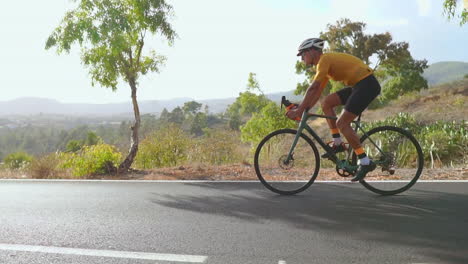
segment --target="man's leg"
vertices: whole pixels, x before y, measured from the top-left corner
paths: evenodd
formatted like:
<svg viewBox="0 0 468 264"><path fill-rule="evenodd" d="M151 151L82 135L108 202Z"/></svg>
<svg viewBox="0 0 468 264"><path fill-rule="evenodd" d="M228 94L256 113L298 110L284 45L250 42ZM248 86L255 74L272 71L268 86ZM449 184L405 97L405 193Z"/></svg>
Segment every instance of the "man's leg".
<svg viewBox="0 0 468 264"><path fill-rule="evenodd" d="M322 103L322 109L325 115L330 116L335 116L336 118L336 114L334 109L335 107L343 104L340 98L337 93L334 93L327 96ZM326 119L331 131L334 141L334 145L340 145L342 142L339 131L337 127L336 120L334 119Z"/></svg>
<svg viewBox="0 0 468 264"><path fill-rule="evenodd" d="M348 111L344 110L337 122L337 126L340 131L345 137L359 159L359 167L354 178L353 177L352 181L357 181L363 179L367 172L371 171L375 169L375 165L370 161L360 143L360 139L356 133L352 128L350 124L357 116L357 115Z"/></svg>
<svg viewBox="0 0 468 264"><path fill-rule="evenodd" d="M341 115L336 123L339 130L344 136L347 140L351 147L355 150L361 148L361 146L359 138L353 129L350 124L356 117L358 116L354 114L345 110L344 109Z"/></svg>

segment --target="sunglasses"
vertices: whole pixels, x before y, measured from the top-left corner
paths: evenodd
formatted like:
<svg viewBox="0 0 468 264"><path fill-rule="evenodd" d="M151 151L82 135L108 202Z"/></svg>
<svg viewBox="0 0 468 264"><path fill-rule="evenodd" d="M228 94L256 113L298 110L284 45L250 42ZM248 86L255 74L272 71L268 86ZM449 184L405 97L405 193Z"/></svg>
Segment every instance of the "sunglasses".
<svg viewBox="0 0 468 264"><path fill-rule="evenodd" d="M307 49L302 51L301 51L299 55L299 57L300 55L302 59L304 55L304 54L312 49Z"/></svg>

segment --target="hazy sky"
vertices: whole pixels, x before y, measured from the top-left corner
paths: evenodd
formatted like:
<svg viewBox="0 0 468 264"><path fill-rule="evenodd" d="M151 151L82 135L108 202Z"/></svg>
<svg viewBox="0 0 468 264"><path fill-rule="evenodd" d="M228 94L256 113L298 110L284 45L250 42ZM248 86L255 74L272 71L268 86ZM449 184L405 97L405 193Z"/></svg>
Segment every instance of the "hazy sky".
<svg viewBox="0 0 468 264"><path fill-rule="evenodd" d="M256 72L261 87L266 93L292 90L302 77L295 75L296 49L305 38L317 36L326 29L326 25L344 17L367 23L367 33L377 33L390 32L396 41L409 42L412 55L417 59L426 59L431 63L442 61L468 61L468 25L460 27L457 21L448 21L442 14L442 0L295 0L288 1L278 0L169 0L176 12L171 24L179 35L173 47L168 47L166 42L155 39L147 43L169 59L159 75L155 73L139 81L138 100L167 99L181 97L200 99L235 97L245 89L249 72ZM62 0L0 1L0 78L1 102L21 97L39 97L56 99L63 102L102 103L130 101L130 88L123 82L117 92L97 86L93 87L87 70L80 62L79 48L75 48L70 54L57 55L55 50L44 50L45 41L54 28L58 26L65 12L76 5L72 1Z"/></svg>

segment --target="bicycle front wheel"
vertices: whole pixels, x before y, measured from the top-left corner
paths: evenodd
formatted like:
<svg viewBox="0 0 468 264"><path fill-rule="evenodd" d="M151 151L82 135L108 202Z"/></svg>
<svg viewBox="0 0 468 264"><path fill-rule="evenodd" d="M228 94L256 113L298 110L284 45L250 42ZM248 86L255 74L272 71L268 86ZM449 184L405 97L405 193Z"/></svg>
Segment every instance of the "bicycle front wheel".
<svg viewBox="0 0 468 264"><path fill-rule="evenodd" d="M376 193L383 195L394 195L405 191L415 184L422 172L424 160L423 154L420 146L418 142L410 132L401 128L389 126L382 126L371 130L361 138L362 145L370 159L371 159L377 164L377 168L373 171L369 172L361 184L368 189ZM355 154L352 161L356 161Z"/></svg>
<svg viewBox="0 0 468 264"><path fill-rule="evenodd" d="M309 187L314 181L318 174L320 166L320 162L318 150L310 138L303 134L301 134L293 152L291 161L287 161L287 157L298 130L288 129L282 129L273 132L268 135L261 141L256 150L254 158L254 163L256 174L265 187L274 192L285 195L292 195L303 191Z"/></svg>

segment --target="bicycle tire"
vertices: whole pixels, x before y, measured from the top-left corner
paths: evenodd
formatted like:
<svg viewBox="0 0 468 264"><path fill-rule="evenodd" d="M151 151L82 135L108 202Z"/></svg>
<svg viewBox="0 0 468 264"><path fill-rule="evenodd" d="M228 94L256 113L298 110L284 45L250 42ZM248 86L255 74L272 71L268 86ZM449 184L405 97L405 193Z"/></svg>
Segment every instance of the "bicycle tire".
<svg viewBox="0 0 468 264"><path fill-rule="evenodd" d="M382 181L380 181L380 187L378 181L366 181L366 179L370 180L367 176L360 182L364 187L373 192L382 195L393 195L401 193L409 189L416 183L420 176L423 170L424 164L424 158L422 150L419 143L413 135L408 131L404 129L398 127L388 126L382 126L371 129L367 134L362 136L360 140L363 147L367 138L375 138L376 136L373 137L371 136L380 133L392 131L401 135L401 137L410 141L414 148L414 154L416 157L414 160L415 168L411 169L415 171L413 176L407 176L411 179L406 184L406 181L401 181L402 187L400 187L393 189L384 190L382 187ZM356 164L357 158L353 152L353 163ZM393 146L393 148L398 148L398 146ZM384 169L380 168L383 173ZM393 160L398 159L394 157Z"/></svg>
<svg viewBox="0 0 468 264"><path fill-rule="evenodd" d="M257 176L261 182L265 187L273 192L283 195L291 195L299 193L307 189L315 180L318 174L320 167L320 162L319 153L317 148L311 139L301 132L299 140L303 139L304 141L298 142L305 147L305 142L311 149L313 154L309 153L311 157L315 159L315 163L310 166L314 166L313 173L306 181L303 185L301 185L302 181L295 181L300 187L293 186L291 190L287 190L279 187L278 186L284 187L293 185L290 181L276 181L268 179L267 175L263 175L265 170L266 169L262 169L262 164L259 164L259 159L263 148L267 142L280 135L291 135L291 139L297 134L297 130L291 129L281 129L271 133L264 137L257 147L254 158L254 165ZM287 156L287 153L282 152L286 155L281 156L277 163L281 163L281 157ZM285 150L288 144L285 144ZM297 145L295 149L298 149ZM274 181L275 185L272 185Z"/></svg>

